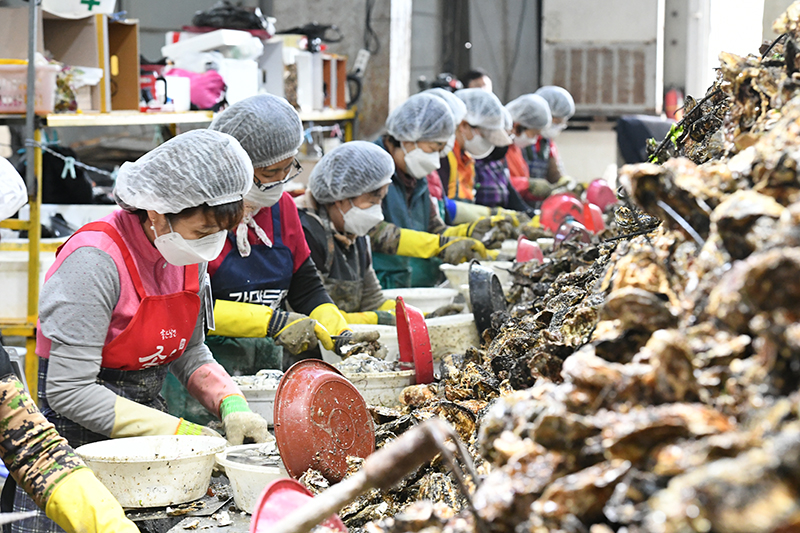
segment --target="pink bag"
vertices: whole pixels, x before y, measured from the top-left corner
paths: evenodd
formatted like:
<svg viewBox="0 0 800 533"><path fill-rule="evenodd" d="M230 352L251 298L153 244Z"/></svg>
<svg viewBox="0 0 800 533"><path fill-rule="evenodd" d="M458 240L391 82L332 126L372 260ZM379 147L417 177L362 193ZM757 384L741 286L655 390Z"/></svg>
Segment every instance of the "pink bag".
<svg viewBox="0 0 800 533"><path fill-rule="evenodd" d="M203 73L198 73L176 68L174 68L165 73L165 75L186 77L190 79L191 83L190 88L190 98L193 105L202 110L213 109L224 100L226 88L225 82L219 73L214 70L209 70Z"/></svg>

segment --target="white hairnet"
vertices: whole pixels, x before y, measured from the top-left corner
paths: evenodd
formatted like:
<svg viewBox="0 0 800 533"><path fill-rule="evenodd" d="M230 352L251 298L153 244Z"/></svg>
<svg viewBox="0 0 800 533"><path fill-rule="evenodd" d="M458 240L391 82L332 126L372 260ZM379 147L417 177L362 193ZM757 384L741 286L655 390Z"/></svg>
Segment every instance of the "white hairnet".
<svg viewBox="0 0 800 533"><path fill-rule="evenodd" d="M490 92L479 88L457 90L454 94L465 103L467 109L466 122L473 126L488 129L505 129L507 119L504 115L503 106L497 96Z"/></svg>
<svg viewBox="0 0 800 533"><path fill-rule="evenodd" d="M253 167L247 154L236 139L224 133L208 130L193 130L176 136L133 162L125 162L119 171L114 190L115 197L122 208L152 210L162 214L178 213L185 209L207 204L213 206L239 201L253 184Z"/></svg>
<svg viewBox="0 0 800 533"><path fill-rule="evenodd" d="M450 108L453 115L456 126L462 122L467 113L467 108L463 101L457 97L452 92L441 88L437 87L423 91L423 94L432 94L441 98L444 99Z"/></svg>
<svg viewBox="0 0 800 533"><path fill-rule="evenodd" d="M412 96L391 113L386 122L386 127L388 134L400 141L414 142L419 141L428 141L445 142L455 133L455 121L449 106L442 98L429 94L420 93Z"/></svg>
<svg viewBox="0 0 800 533"><path fill-rule="evenodd" d="M298 112L284 99L270 94L261 94L238 102L225 110L214 119L209 128L229 134L237 139L250 157L254 168L266 167L296 155L303 139L303 128Z"/></svg>
<svg viewBox="0 0 800 533"><path fill-rule="evenodd" d="M27 202L28 198L27 190L24 182L22 178L10 162L4 158L0 156L0 220L4 220L12 216Z"/></svg>
<svg viewBox="0 0 800 533"><path fill-rule="evenodd" d="M364 141L351 141L343 144L323 156L314 168L309 177L309 188L314 198L321 204L327 204L340 200L357 197L365 193L374 191L391 182L395 169L394 160L388 152L376 144Z"/></svg>
<svg viewBox="0 0 800 533"><path fill-rule="evenodd" d="M508 103L505 107L511 115L513 122L517 123L528 129L534 129L541 130L551 123L551 114L548 102L543 98L536 94L525 94Z"/></svg>
<svg viewBox="0 0 800 533"><path fill-rule="evenodd" d="M573 116L575 112L575 106L574 101L570 93L564 88L557 86L545 86L538 89L535 93L545 99L548 103L550 108L551 114L553 118L569 118Z"/></svg>

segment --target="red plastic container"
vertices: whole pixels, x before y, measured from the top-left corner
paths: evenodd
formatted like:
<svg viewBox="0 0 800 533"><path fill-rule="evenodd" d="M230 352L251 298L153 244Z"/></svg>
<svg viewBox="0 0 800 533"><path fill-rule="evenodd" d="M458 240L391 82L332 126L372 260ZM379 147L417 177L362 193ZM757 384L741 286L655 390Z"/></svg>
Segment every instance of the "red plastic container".
<svg viewBox="0 0 800 533"><path fill-rule="evenodd" d="M434 379L432 353L429 335L423 313L414 307L406 304L401 296L396 299L396 319L400 357L401 362L413 362L415 367L416 384L425 384L432 383Z"/></svg>
<svg viewBox="0 0 800 533"><path fill-rule="evenodd" d="M595 234L600 233L605 230L605 225L602 211L599 206L589 203L584 203L584 216L583 216L585 228Z"/></svg>
<svg viewBox="0 0 800 533"><path fill-rule="evenodd" d="M280 454L288 473L298 479L309 467L317 470L332 483L340 481L347 471L346 456L368 457L376 449L373 422L363 398L357 389L334 367L320 360L311 359L297 362L288 370L280 381L276 394L274 412L274 431Z"/></svg>
<svg viewBox="0 0 800 533"><path fill-rule="evenodd" d="M561 193L549 197L542 203L540 219L542 226L555 233L563 222L570 216L579 222L583 223L583 206L579 200L573 195L566 193Z"/></svg>
<svg viewBox="0 0 800 533"><path fill-rule="evenodd" d="M521 263L533 260L537 260L538 262L543 263L544 259L543 253L539 245L535 242L528 239L523 236L519 237L517 250L516 261Z"/></svg>
<svg viewBox="0 0 800 533"><path fill-rule="evenodd" d="M249 533L269 533L278 522L295 510L301 507L313 499L313 494L300 483L292 479L283 478L270 482L258 498L255 509L252 515ZM339 517L333 514L320 525L346 533L348 530Z"/></svg>
<svg viewBox="0 0 800 533"><path fill-rule="evenodd" d="M605 211L607 206L617 202L617 196L605 180L601 179L596 179L589 184L586 194L586 201L599 207L601 211Z"/></svg>

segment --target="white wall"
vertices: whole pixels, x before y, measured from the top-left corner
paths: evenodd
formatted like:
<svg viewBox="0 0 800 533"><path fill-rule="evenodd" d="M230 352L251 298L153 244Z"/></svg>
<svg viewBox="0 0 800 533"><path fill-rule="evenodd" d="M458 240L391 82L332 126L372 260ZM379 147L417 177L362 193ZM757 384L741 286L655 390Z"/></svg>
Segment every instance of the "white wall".
<svg viewBox="0 0 800 533"><path fill-rule="evenodd" d="M411 41L411 61L409 90L411 95L420 92L417 81L422 75L430 82L441 70L441 12L439 0L413 0L412 28Z"/></svg>
<svg viewBox="0 0 800 533"><path fill-rule="evenodd" d="M488 72L493 81L493 90L504 103L523 94L535 91L538 87L538 60L539 38L536 0L471 0L470 7L471 66L482 68ZM518 49L516 65L511 65L514 53ZM519 31L519 43L516 39ZM464 74L458 71L457 76Z"/></svg>
<svg viewBox="0 0 800 533"><path fill-rule="evenodd" d="M777 36L772 29L772 24L793 2L793 0L764 0L764 10L763 19L762 40L773 41Z"/></svg>
<svg viewBox="0 0 800 533"><path fill-rule="evenodd" d="M556 140L558 150L567 174L581 182L587 182L602 176L609 165L616 164L617 160L617 136L614 130L601 131L591 130L566 130Z"/></svg>
<svg viewBox="0 0 800 533"><path fill-rule="evenodd" d="M687 93L696 97L702 97L715 78L715 68L719 66L719 54L723 51L744 56L751 53L756 54L762 41L764 8L764 0L690 0L689 21L688 19L689 34L687 52Z"/></svg>

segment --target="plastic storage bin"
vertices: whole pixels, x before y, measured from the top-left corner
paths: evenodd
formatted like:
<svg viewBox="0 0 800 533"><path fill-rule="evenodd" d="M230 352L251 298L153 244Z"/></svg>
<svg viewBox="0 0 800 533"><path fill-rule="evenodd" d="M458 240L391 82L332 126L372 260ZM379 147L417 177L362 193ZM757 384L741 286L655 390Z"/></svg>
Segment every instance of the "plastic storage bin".
<svg viewBox="0 0 800 533"><path fill-rule="evenodd" d="M11 62L4 62L0 59L0 114L26 113L27 63ZM40 114L45 114L53 112L55 103L56 77L61 68L56 65L42 65L36 67L35 113Z"/></svg>

